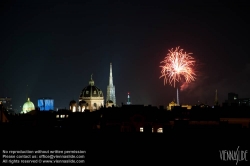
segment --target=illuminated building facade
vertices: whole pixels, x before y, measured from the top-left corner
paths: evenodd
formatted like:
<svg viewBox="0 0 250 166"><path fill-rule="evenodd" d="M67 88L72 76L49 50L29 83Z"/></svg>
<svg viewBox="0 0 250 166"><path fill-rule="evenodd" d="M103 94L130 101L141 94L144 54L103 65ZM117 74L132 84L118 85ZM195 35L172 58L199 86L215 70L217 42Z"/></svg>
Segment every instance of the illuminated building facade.
<svg viewBox="0 0 250 166"><path fill-rule="evenodd" d="M110 63L110 72L109 81L109 85L107 87L107 93L106 106L109 107L113 105L116 106L116 102L115 91L115 86L113 84L112 69L112 63Z"/></svg>
<svg viewBox="0 0 250 166"><path fill-rule="evenodd" d="M178 104L173 101L172 102L171 101L167 107L167 110L170 111L175 107L180 105L178 105ZM193 107L190 105L185 104L187 105L182 105L179 107L186 108L188 110L189 110Z"/></svg>
<svg viewBox="0 0 250 166"><path fill-rule="evenodd" d="M54 100L50 98L42 98L38 99L38 106L41 111L45 111L54 110Z"/></svg>
<svg viewBox="0 0 250 166"><path fill-rule="evenodd" d="M71 112L77 112L77 102L74 100L72 100L69 105L69 108ZM79 111L80 111L80 110L79 109Z"/></svg>
<svg viewBox="0 0 250 166"><path fill-rule="evenodd" d="M1 99L0 97L0 102L4 107L7 111L10 111L8 112L12 111L12 98L6 97L4 98L3 96Z"/></svg>
<svg viewBox="0 0 250 166"><path fill-rule="evenodd" d="M94 85L94 80L92 78L92 74L91 76L91 80L89 81L89 85L83 89L80 95L79 99L79 103L78 112L84 112L85 109L90 110L90 112L100 109L103 105L104 107L104 100L103 93L98 87Z"/></svg>
<svg viewBox="0 0 250 166"><path fill-rule="evenodd" d="M167 109L168 111L172 110L173 107L178 105L177 104L177 102L176 104L173 100L170 104L169 102L169 106L167 106Z"/></svg>

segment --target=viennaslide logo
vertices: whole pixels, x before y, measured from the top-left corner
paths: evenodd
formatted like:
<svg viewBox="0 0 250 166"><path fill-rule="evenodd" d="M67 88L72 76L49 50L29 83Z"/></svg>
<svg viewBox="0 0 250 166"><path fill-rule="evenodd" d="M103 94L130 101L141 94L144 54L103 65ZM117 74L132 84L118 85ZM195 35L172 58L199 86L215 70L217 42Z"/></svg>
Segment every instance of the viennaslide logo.
<svg viewBox="0 0 250 166"><path fill-rule="evenodd" d="M220 155L220 159L223 161L235 161L237 166L238 162L243 161L248 161L247 157L248 153L248 150L240 150L240 146L238 146L236 150L219 150Z"/></svg>

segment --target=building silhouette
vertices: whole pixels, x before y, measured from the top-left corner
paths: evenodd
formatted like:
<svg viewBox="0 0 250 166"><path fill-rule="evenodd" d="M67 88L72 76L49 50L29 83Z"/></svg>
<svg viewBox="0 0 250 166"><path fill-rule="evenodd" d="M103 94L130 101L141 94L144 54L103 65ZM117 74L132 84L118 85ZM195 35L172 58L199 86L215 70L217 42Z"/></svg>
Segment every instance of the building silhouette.
<svg viewBox="0 0 250 166"><path fill-rule="evenodd" d="M225 106L236 106L234 107L241 106L250 106L250 98L239 98L239 95L235 93L228 93L228 99L222 104Z"/></svg>
<svg viewBox="0 0 250 166"><path fill-rule="evenodd" d="M242 128L250 129L250 107L246 106L230 107L232 106L216 107L212 107L192 106L191 108L179 106L172 106L171 110L168 110L163 107L136 105L123 105L120 107L101 107L100 109L93 111L86 110L82 112L73 111L68 109L63 109L56 111L46 111L34 110L24 114L10 114L2 109L1 114L2 119L5 119L6 126L17 128L28 128L33 127L37 128L62 129L78 129L84 132L96 132L119 133L127 132L136 133L168 133L169 130L178 129L195 129L199 128L206 129L244 129ZM77 105L77 102L72 102L70 106Z"/></svg>

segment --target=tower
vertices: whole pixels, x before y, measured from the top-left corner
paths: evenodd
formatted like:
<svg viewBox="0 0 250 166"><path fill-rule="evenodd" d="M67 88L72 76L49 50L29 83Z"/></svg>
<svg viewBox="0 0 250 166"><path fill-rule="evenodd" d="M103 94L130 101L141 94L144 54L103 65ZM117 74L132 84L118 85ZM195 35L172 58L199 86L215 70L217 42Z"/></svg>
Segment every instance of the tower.
<svg viewBox="0 0 250 166"><path fill-rule="evenodd" d="M106 102L112 101L114 106L116 106L116 102L115 91L115 86L113 84L112 69L112 63L110 63L110 72L109 81L109 85L107 87L107 97Z"/></svg>
<svg viewBox="0 0 250 166"><path fill-rule="evenodd" d="M130 105L131 104L130 99L129 93L128 91L128 95L127 99L128 97L127 105Z"/></svg>
<svg viewBox="0 0 250 166"><path fill-rule="evenodd" d="M218 102L217 89L216 89L215 93L216 91L215 98L215 105L218 106L219 105Z"/></svg>
<svg viewBox="0 0 250 166"><path fill-rule="evenodd" d="M179 100L179 96L178 87L177 90L177 105L179 106L180 105Z"/></svg>

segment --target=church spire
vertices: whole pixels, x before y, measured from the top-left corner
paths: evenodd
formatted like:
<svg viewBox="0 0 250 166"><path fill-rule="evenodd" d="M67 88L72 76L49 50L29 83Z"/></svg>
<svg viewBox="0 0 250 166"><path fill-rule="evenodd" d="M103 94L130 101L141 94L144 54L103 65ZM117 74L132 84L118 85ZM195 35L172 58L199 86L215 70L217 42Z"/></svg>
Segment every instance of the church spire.
<svg viewBox="0 0 250 166"><path fill-rule="evenodd" d="M89 85L94 86L94 80L92 78L93 73L92 75L91 73L91 80L89 81Z"/></svg>
<svg viewBox="0 0 250 166"><path fill-rule="evenodd" d="M106 101L112 100L111 101L113 102L114 106L116 106L116 102L115 91L115 86L113 84L112 69L112 63L110 63L110 70L109 81L109 85L107 87L107 97Z"/></svg>
<svg viewBox="0 0 250 166"><path fill-rule="evenodd" d="M112 63L110 63L110 71L109 84L111 87L113 85L113 81L112 72Z"/></svg>

